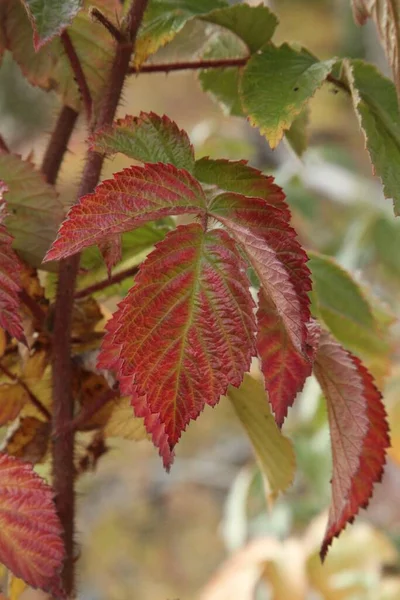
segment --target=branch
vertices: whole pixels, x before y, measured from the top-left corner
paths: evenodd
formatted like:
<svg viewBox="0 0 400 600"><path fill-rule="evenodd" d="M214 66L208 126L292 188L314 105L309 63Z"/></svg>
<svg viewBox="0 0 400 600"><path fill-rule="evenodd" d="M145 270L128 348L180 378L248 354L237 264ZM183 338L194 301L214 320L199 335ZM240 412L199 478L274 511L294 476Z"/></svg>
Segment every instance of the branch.
<svg viewBox="0 0 400 600"><path fill-rule="evenodd" d="M188 70L199 70L213 68L217 68L240 67L245 66L250 58L250 56L245 56L247 57L228 59L214 59L206 60L164 63L164 64L146 64L138 68L132 66L129 70L130 75L131 74L151 73L160 72L168 73L173 71Z"/></svg>
<svg viewBox="0 0 400 600"><path fill-rule="evenodd" d="M137 274L139 270L139 266L135 266L127 269L115 274L108 278L80 290L75 293L74 298L77 299L85 297L109 287L112 285L117 284L121 282L129 277Z"/></svg>
<svg viewBox="0 0 400 600"><path fill-rule="evenodd" d="M64 530L65 557L62 578L66 594L72 597L74 592L74 523L75 505L74 482L74 431L63 431L63 426L74 419L74 400L71 387L72 378L71 343L71 333L74 292L79 265L80 256L78 254L59 262L59 278L54 313L53 348L53 430L54 434L53 449L53 486L58 514ZM128 12L124 32L124 41L118 42L115 56L99 109L96 127L101 128L112 123L120 98L132 55L137 34L148 0L134 0ZM99 180L105 156L89 150L86 158L86 162L78 192L77 199L93 191Z"/></svg>
<svg viewBox="0 0 400 600"><path fill-rule="evenodd" d="M48 183L54 185L56 181L67 147L78 117L78 113L68 106L64 105L60 112L58 119L50 139L42 161L41 171Z"/></svg>
<svg viewBox="0 0 400 600"><path fill-rule="evenodd" d="M81 63L73 45L67 30L64 30L61 36L62 43L79 88L87 117L89 123L91 119L92 109L92 100L91 95Z"/></svg>
<svg viewBox="0 0 400 600"><path fill-rule="evenodd" d="M10 151L7 144L6 143L4 139L0 133L0 151L4 152L5 153L9 153Z"/></svg>
<svg viewBox="0 0 400 600"><path fill-rule="evenodd" d="M15 375L4 366L0 362L0 370L10 379L21 386L26 392L30 400L46 419L46 420L51 421L51 415L47 408L45 407L37 397L30 389L24 381L19 377Z"/></svg>
<svg viewBox="0 0 400 600"><path fill-rule="evenodd" d="M91 17L106 28L114 39L119 43L123 42L123 36L120 30L96 7L91 7L89 11Z"/></svg>

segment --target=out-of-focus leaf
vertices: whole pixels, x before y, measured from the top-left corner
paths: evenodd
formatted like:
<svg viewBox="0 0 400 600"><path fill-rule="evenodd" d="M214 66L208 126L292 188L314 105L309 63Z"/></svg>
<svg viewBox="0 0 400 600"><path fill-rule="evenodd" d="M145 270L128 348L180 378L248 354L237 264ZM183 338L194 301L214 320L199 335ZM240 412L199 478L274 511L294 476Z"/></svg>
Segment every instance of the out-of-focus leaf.
<svg viewBox="0 0 400 600"><path fill-rule="evenodd" d="M139 441L149 438L148 437L143 419L138 417L135 417L130 399L126 397L122 397L111 401L112 408L111 410L111 414L104 428L104 433L106 437L120 437L128 440Z"/></svg>
<svg viewBox="0 0 400 600"><path fill-rule="evenodd" d="M375 386L373 379L357 358L346 351L326 332L321 332L318 349L314 365L314 371L326 398L331 438L333 464L332 487L332 500L330 508L328 524L321 550L321 557L324 557L334 537L339 535L346 525L353 520L359 509L367 506L372 494L374 484L381 479L386 458L386 450L390 444L385 410L380 393Z"/></svg>
<svg viewBox="0 0 400 600"><path fill-rule="evenodd" d="M64 215L63 207L53 187L47 184L40 173L36 171L31 163L23 160L17 155L2 153L0 157L0 179L4 181L8 189L4 195L7 205L7 211L8 215L5 221L7 228L14 237L13 247L29 265L36 267L40 266L43 258L55 237ZM56 267L51 265L46 266L51 269Z"/></svg>
<svg viewBox="0 0 400 600"><path fill-rule="evenodd" d="M312 272L313 286L312 298L315 316L321 319L340 342L353 351L373 355L382 353L388 350L387 345L381 335L370 306L357 283L352 279L350 275L329 257L314 253L310 253L310 260L308 264Z"/></svg>
<svg viewBox="0 0 400 600"><path fill-rule="evenodd" d="M33 38L36 51L53 37L59 35L70 24L82 5L82 0L23 0L23 1L33 24L34 32Z"/></svg>
<svg viewBox="0 0 400 600"><path fill-rule="evenodd" d="M388 271L392 275L400 279L400 262L397 258L396 252L393 252L393 248L400 247L400 224L397 220L389 219L380 214L371 225L369 231L366 241L368 248L374 250L377 258L377 264L380 268L382 264Z"/></svg>
<svg viewBox="0 0 400 600"><path fill-rule="evenodd" d="M269 44L251 58L244 69L240 84L242 105L252 125L259 128L260 132L266 137L271 147L275 148L283 137L284 132L290 129L295 119L302 111L304 107L324 81L332 69L335 61L331 60L320 62L306 50L297 51L286 44L279 47Z"/></svg>
<svg viewBox="0 0 400 600"><path fill-rule="evenodd" d="M168 469L173 459L172 451L190 420L196 419L206 404L213 406L227 390L229 384L238 386L249 367L254 350L255 317L244 264L231 238L222 229L205 232L199 224L193 224L179 227L165 238L147 258L135 280L135 284L107 325L107 331L97 365L102 369L113 369L117 372L122 395L131 395L136 415L144 418L146 426Z"/></svg>
<svg viewBox="0 0 400 600"><path fill-rule="evenodd" d="M12 383L0 383L0 426L5 424L15 419L18 415L23 407L29 400L29 396L24 388L19 384L14 382Z"/></svg>
<svg viewBox="0 0 400 600"><path fill-rule="evenodd" d="M23 600L21 597L22 593L26 590L28 586L26 584L23 580L17 577L11 575L9 578L8 591L8 600Z"/></svg>
<svg viewBox="0 0 400 600"><path fill-rule="evenodd" d="M61 96L64 103L79 111L81 104L80 93L74 77L68 58L65 54L61 41L57 38L53 39L36 53L32 42L32 26L21 3L13 0L3 0L5 4L5 28L9 47L15 60L20 66L25 76L33 85L37 85L45 89L55 89ZM92 4L90 0L83 0L84 9L77 14L68 30L72 42L81 64L93 99L95 104L101 96L115 52L114 48L115 44L108 31L101 25L93 22L89 16L88 9ZM96 0L96 6L112 21L121 14L121 6L118 0Z"/></svg>
<svg viewBox="0 0 400 600"><path fill-rule="evenodd" d="M120 152L131 158L142 162L153 163L161 162L173 164L192 173L194 165L194 151L186 132L179 129L177 125L166 116L160 117L154 113L147 113L141 112L139 117L128 116L115 122L110 126L96 131L90 140L91 148L102 153L113 154Z"/></svg>
<svg viewBox="0 0 400 600"><path fill-rule="evenodd" d="M298 116L293 120L291 127L287 131L285 135L287 140L291 146L298 156L302 156L307 148L308 144L308 135L307 130L309 119L309 107L305 106Z"/></svg>
<svg viewBox="0 0 400 600"><path fill-rule="evenodd" d="M245 375L244 381L238 389L230 387L228 391L228 396L234 407L237 415L248 435L253 445L259 466L268 483L268 488L273 498L286 489L293 481L295 470L295 458L292 444L280 431L271 412L262 380Z"/></svg>
<svg viewBox="0 0 400 600"><path fill-rule="evenodd" d="M52 593L56 596L60 595L60 580L59 573L61 569L64 553L60 524L55 509L52 497L52 491L32 469L31 465L25 464L12 457L0 454L0 559L16 576L21 578L31 586L43 589Z"/></svg>
<svg viewBox="0 0 400 600"><path fill-rule="evenodd" d="M19 300L18 293L21 288L21 280L20 276L21 268L20 262L12 248L13 238L8 232L4 224L6 214L3 199L3 194L9 190L0 180L0 327L6 330L20 341L24 341L24 334L21 317L19 310Z"/></svg>
<svg viewBox="0 0 400 600"><path fill-rule="evenodd" d="M359 25L364 25L369 18L373 19L376 25L380 39L385 50L387 59L392 69L393 75L393 79L397 87L397 94L400 101L400 65L399 61L400 43L400 32L399 28L400 22L400 5L399 0L352 0L353 11L355 20Z"/></svg>
<svg viewBox="0 0 400 600"><path fill-rule="evenodd" d="M227 3L222 0L203 0L200 2L197 0L174 0L167 2L163 0L151 0L144 16L143 22L139 31L136 43L134 61L138 68L148 57L156 52L160 48L172 40L188 21L195 17L211 12L214 9L227 7Z"/></svg>
<svg viewBox="0 0 400 600"><path fill-rule="evenodd" d="M400 173L398 166L400 159L400 115L398 101L394 84L380 73L375 67L360 60L345 60L343 64L343 78L350 89L355 109L364 135L366 147L370 157L374 174L378 175L382 182L385 197L393 199L395 215L400 215Z"/></svg>
<svg viewBox="0 0 400 600"><path fill-rule="evenodd" d="M46 454L50 438L51 426L49 422L39 420L34 417L23 417L18 424L17 428L8 435L3 445L2 450L8 454L29 463L35 464L41 461Z"/></svg>
<svg viewBox="0 0 400 600"><path fill-rule="evenodd" d="M74 384L76 397L82 407L83 413L92 412L93 407L99 406L99 409L94 412L90 418L85 418L79 428L80 431L88 431L104 427L108 420L113 409L113 405L111 400L105 403L102 402L103 398L107 396L111 391L105 378L101 374L91 371L80 369L76 372Z"/></svg>
<svg viewBox="0 0 400 600"><path fill-rule="evenodd" d="M270 40L275 30L278 23L277 17L272 13L268 7L261 4L257 6L250 6L247 4L238 4L228 7L214 10L201 18L208 22L213 23L227 29L239 37L247 46L250 53L254 53Z"/></svg>

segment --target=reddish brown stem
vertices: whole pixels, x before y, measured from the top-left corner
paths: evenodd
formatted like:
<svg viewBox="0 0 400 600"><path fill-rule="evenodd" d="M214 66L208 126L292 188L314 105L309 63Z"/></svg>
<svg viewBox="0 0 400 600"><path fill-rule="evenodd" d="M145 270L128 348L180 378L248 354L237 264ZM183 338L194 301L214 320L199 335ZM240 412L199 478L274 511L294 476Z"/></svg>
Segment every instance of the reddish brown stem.
<svg viewBox="0 0 400 600"><path fill-rule="evenodd" d="M128 278L128 277L136 275L140 267L136 266L127 269L115 274L108 278L80 290L75 293L74 298L77 299L81 298L86 297L96 292L100 291L109 287L112 285L117 284Z"/></svg>
<svg viewBox="0 0 400 600"><path fill-rule="evenodd" d="M19 296L21 300L26 306L34 317L41 328L43 328L46 319L46 315L42 309L39 304L23 289L19 292Z"/></svg>
<svg viewBox="0 0 400 600"><path fill-rule="evenodd" d="M238 67L245 66L251 56L245 56L247 57L228 59L214 59L206 60L164 63L165 64L145 64L139 68L131 67L129 72L132 74L149 73L161 72L166 73L183 70L199 70L213 68L219 68Z"/></svg>
<svg viewBox="0 0 400 600"><path fill-rule="evenodd" d="M1 134L0 136L0 151L7 153L11 152L10 151L7 144Z"/></svg>
<svg viewBox="0 0 400 600"><path fill-rule="evenodd" d="M47 182L53 185L56 183L57 178L67 147L78 117L78 113L68 106L64 105L60 112L59 116L49 142L42 162L41 171Z"/></svg>
<svg viewBox="0 0 400 600"><path fill-rule="evenodd" d="M67 30L65 30L61 35L61 40L63 44L65 52L67 56L81 94L82 100L88 120L90 123L92 111L92 100L90 90L80 61Z"/></svg>
<svg viewBox="0 0 400 600"><path fill-rule="evenodd" d="M53 487L55 492L57 509L64 529L64 539L66 556L62 576L64 587L67 594L72 597L74 590L74 476L73 463L74 441L73 431L63 431L63 426L73 419L74 404L71 386L72 376L71 350L70 345L74 292L79 265L79 254L59 262L59 279L54 314L53 349L53 388L54 408L53 425L56 435L53 446ZM127 15L126 28L123 32L123 39L128 39L117 44L115 57L99 110L97 125L100 128L112 123L121 95L126 75L127 75L136 37L148 0L136 0L132 4ZM78 198L93 191L100 177L104 156L92 151L88 151L84 170L78 192Z"/></svg>
<svg viewBox="0 0 400 600"><path fill-rule="evenodd" d="M43 405L37 397L30 389L24 381L19 377L15 375L4 366L0 362L0 370L10 379L22 387L26 392L30 400L46 419L46 420L50 421L51 415L47 408Z"/></svg>
<svg viewBox="0 0 400 600"><path fill-rule="evenodd" d="M90 14L93 19L98 22L106 28L114 39L119 43L123 42L123 36L120 30L96 7L92 7L90 10Z"/></svg>

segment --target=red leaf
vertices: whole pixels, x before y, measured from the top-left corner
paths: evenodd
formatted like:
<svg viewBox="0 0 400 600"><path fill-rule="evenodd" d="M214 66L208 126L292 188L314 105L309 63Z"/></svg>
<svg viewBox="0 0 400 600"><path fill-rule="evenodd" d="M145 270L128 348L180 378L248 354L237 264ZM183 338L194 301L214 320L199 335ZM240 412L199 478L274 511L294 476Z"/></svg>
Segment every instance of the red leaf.
<svg viewBox="0 0 400 600"><path fill-rule="evenodd" d="M306 379L312 372L312 347L311 342L306 350L306 355L299 352L294 346L289 337L283 321L272 302L268 300L261 289L259 296L259 308L257 314L257 318L259 330L257 337L257 348L266 387L271 405L278 425L282 426L289 408L293 403L297 394L302 390Z"/></svg>
<svg viewBox="0 0 400 600"><path fill-rule="evenodd" d="M28 585L48 591L57 597L63 595L60 589L59 572L61 568L64 556L63 543L61 537L61 528L52 499L52 491L37 474L33 471L31 466L5 454L0 454L0 561L18 577L23 579Z"/></svg>
<svg viewBox="0 0 400 600"><path fill-rule="evenodd" d="M205 196L199 183L186 171L167 164L158 163L139 167L133 166L115 174L113 179L106 180L97 187L94 193L82 197L77 205L72 207L60 229L56 240L47 254L45 260L58 260L76 253L89 246L96 244L107 244L110 254L114 254L111 248L113 243L119 234L131 230L148 221L166 216L187 213L202 214L206 209Z"/></svg>
<svg viewBox="0 0 400 600"><path fill-rule="evenodd" d="M254 354L255 317L244 263L230 237L222 230L204 232L199 224L178 227L159 243L143 264L131 290L109 322L99 359L99 368L116 369L123 395L131 394L136 414L144 417L150 434L162 453L165 466L170 466L171 452L189 421L197 418L206 403L213 406L226 391L229 384L239 386ZM161 449L167 440L167 452Z"/></svg>
<svg viewBox="0 0 400 600"><path fill-rule="evenodd" d="M358 359L345 350L327 332L322 332L314 366L315 374L326 397L331 436L333 466L332 489L332 498L327 529L321 549L321 557L324 558L333 538L339 535L348 522L352 522L359 509L366 507L372 494L374 484L381 479L385 462L386 449L389 445L389 436L385 410L380 393L375 386L372 377Z"/></svg>
<svg viewBox="0 0 400 600"><path fill-rule="evenodd" d="M25 340L19 308L19 300L18 293L20 290L20 262L12 247L13 238L7 231L3 223L3 221L6 215L4 203L2 201L2 194L8 190L2 181L0 183L0 326L20 341Z"/></svg>

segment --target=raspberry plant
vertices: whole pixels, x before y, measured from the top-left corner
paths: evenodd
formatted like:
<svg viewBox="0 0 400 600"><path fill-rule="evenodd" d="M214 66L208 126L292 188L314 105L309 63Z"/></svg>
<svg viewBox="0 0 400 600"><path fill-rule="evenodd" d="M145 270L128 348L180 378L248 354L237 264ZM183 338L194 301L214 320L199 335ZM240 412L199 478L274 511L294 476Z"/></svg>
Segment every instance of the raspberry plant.
<svg viewBox="0 0 400 600"><path fill-rule="evenodd" d="M368 18L374 19L393 70L394 84L365 61L333 58L322 62L305 49L271 41L279 21L265 5L229 4L223 0L132 0L121 4L116 0L2 0L0 4L0 55L10 51L30 84L57 91L62 106L40 167L10 152L5 140L0 137L0 229L1 425L11 425L0 458L0 561L29 585L48 591L54 598L74 597L74 490L76 478L87 462L74 462L75 432L91 428L98 433L91 450L98 458L104 450L103 440L110 432L135 439L149 435L168 470L173 463L174 449L189 422L199 416L206 404L213 406L227 394L249 435L272 490L278 492L290 485L291 446L281 431L287 412L309 376L314 372L326 400L333 456L332 495L328 524L321 548L323 559L331 542L370 500L374 484L381 479L389 437L382 398L372 377L352 350L379 338L373 312L357 283L330 259L318 254L308 255L297 239L284 193L271 177L241 161L196 157L188 135L167 117L146 112L114 121L126 78L132 74L197 69L201 85L231 114L247 118L275 148L285 135L295 150L304 146L307 106L315 91L327 82L348 96L354 107L375 173L380 177L386 197L392 198L396 216L400 210L400 172L398 36L400 7L394 2L353 0L354 16L361 26ZM57 176L79 113L87 120L87 156L76 200L65 217L56 189ZM194 19L208 24L205 42L192 62L159 63L152 57ZM94 293L132 276L132 286L101 334L94 328L103 319ZM99 183L104 160L119 151L134 160L134 165ZM83 285L97 245L110 273L108 278ZM145 249L150 252L140 266L114 271L115 266ZM33 464L50 459L53 473L49 485L34 472ZM328 285L333 285L349 299L338 308L326 302ZM47 296L41 284L46 273L57 280L55 300ZM88 349L98 356L97 367L85 368L79 358ZM246 376L253 358L259 361L260 377ZM190 215L190 223L177 226L172 217ZM17 444L22 433L30 443Z"/></svg>

